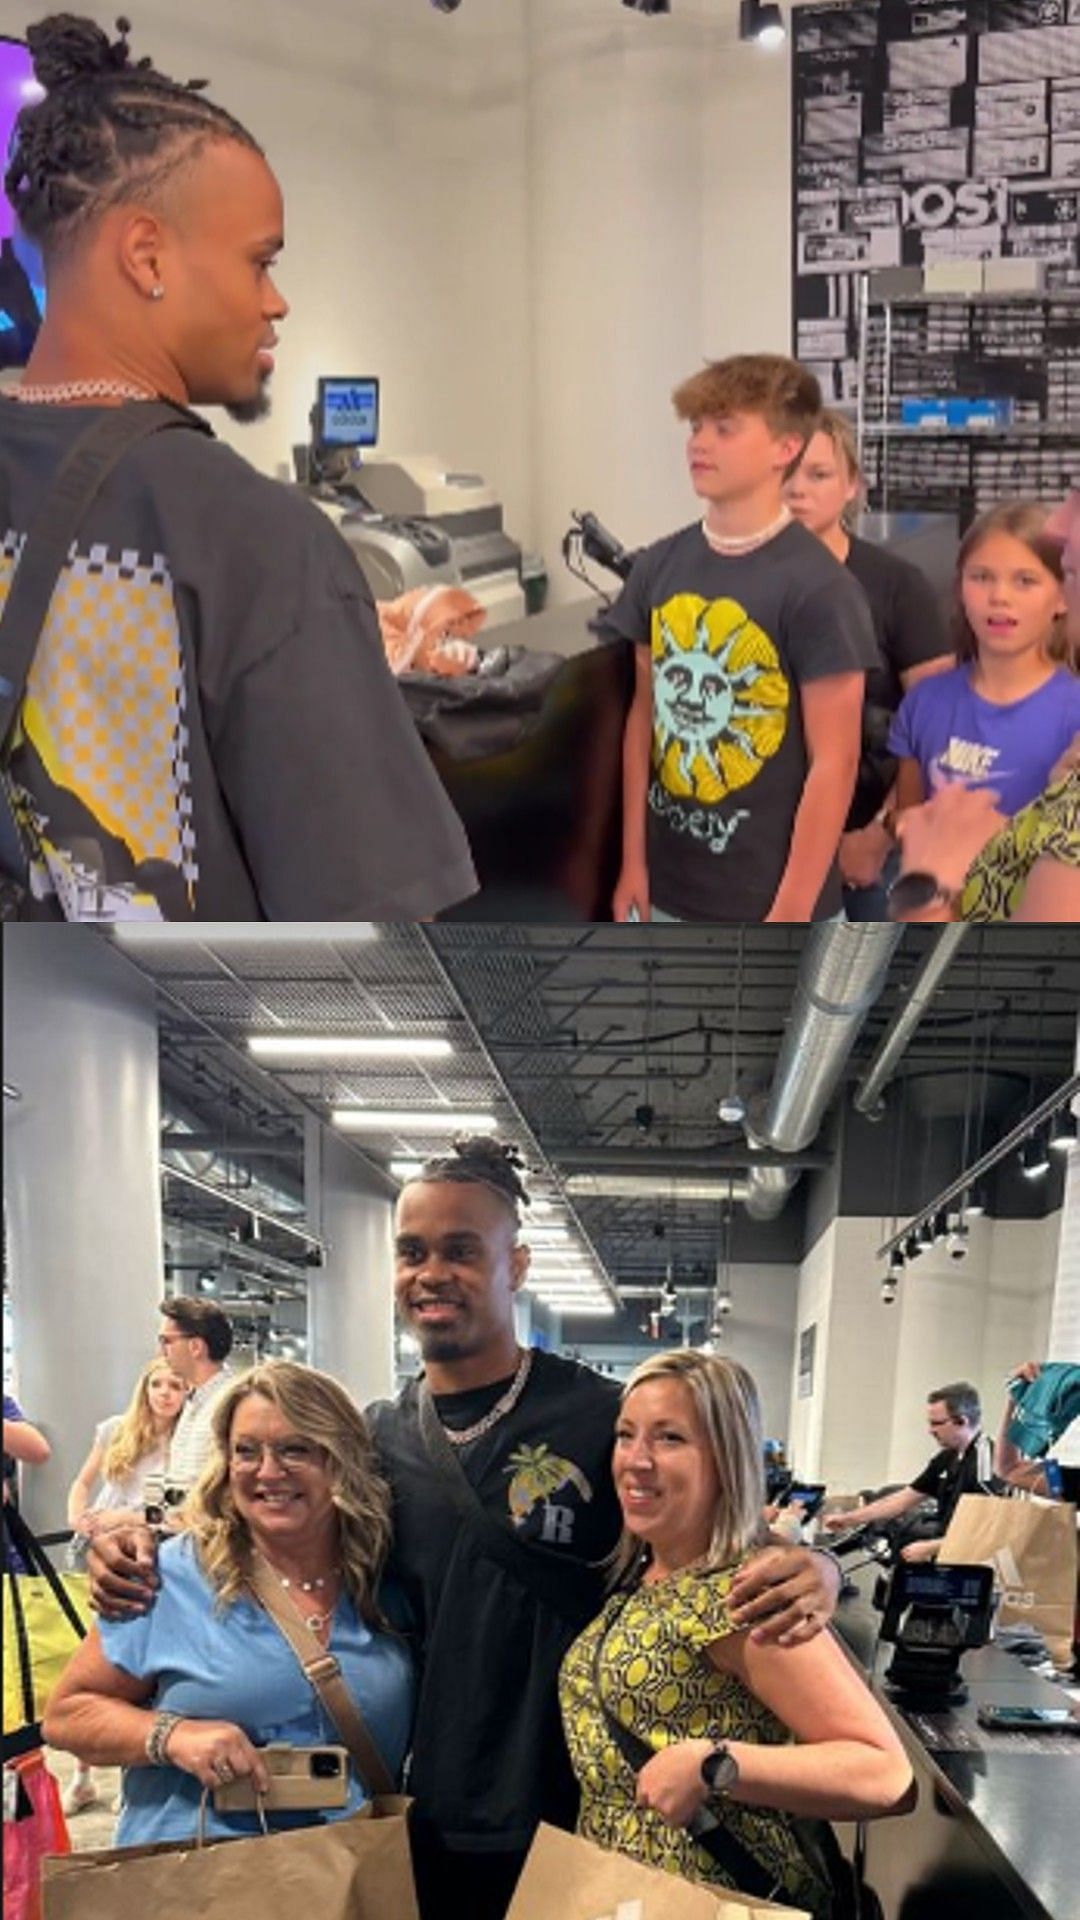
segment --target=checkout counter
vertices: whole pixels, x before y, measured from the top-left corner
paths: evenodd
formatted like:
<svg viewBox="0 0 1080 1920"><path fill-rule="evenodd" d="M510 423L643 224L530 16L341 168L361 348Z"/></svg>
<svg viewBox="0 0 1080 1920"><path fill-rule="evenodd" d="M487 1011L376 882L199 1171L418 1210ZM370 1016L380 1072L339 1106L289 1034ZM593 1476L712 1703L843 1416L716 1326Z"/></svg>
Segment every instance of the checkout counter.
<svg viewBox="0 0 1080 1920"><path fill-rule="evenodd" d="M918 1805L910 1815L866 1824L864 1878L881 1900L885 1920L1076 1920L1080 1912L1080 1734L987 1731L975 1719L981 1703L1060 1707L1071 1703L1064 1689L1039 1677L994 1643L964 1653L961 1668L970 1696L963 1704L930 1713L896 1706L882 1689L882 1675L894 1649L877 1643L882 1615L871 1606L874 1571L864 1568L853 1575L859 1593L841 1602L834 1624L838 1636L893 1720L909 1753L918 1789Z"/></svg>
<svg viewBox="0 0 1080 1920"><path fill-rule="evenodd" d="M398 681L437 771L467 833L480 883L479 893L441 917L450 920L585 922L608 919L621 859L621 738L634 683L630 647L601 643L588 627L599 601L586 599L571 607L527 614L526 557L504 529L502 505L481 475L449 469L433 456L379 456L379 382L373 378L331 377L319 379L310 446L293 448L296 477L352 547L376 600L393 599L418 587L464 586L488 611L479 645L508 652L517 669L456 682L406 674Z"/></svg>

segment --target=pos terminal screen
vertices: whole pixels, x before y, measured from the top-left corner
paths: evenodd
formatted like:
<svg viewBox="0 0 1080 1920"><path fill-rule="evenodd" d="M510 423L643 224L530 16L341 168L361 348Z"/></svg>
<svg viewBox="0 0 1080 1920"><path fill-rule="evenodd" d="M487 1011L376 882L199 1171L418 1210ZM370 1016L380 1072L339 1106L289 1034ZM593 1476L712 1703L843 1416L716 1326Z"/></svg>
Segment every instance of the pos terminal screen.
<svg viewBox="0 0 1080 1920"><path fill-rule="evenodd" d="M379 382L377 378L319 378L316 417L316 437L320 447L374 447L378 440L379 408Z"/></svg>

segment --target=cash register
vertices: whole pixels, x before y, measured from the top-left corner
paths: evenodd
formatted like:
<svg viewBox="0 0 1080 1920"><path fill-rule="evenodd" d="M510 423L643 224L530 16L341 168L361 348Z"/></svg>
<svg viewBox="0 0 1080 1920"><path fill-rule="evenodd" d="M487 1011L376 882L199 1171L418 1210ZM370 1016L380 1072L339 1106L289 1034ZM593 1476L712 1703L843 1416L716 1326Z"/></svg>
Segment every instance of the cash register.
<svg viewBox="0 0 1080 1920"><path fill-rule="evenodd" d="M333 520L356 555L375 599L390 600L414 589L447 584L466 588L487 610L486 630L524 618L526 607L521 575L521 547L504 532L502 506L481 475L449 469L434 456L374 456L379 436L379 379L332 376L318 379L310 446L293 448L296 476Z"/></svg>

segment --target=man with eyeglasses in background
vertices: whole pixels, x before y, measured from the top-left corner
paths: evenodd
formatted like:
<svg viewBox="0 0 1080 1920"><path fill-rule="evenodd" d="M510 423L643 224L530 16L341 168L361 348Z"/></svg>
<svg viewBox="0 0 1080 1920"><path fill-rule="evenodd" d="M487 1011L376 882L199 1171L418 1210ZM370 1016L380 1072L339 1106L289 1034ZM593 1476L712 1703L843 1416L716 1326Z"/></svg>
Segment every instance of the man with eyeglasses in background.
<svg viewBox="0 0 1080 1920"><path fill-rule="evenodd" d="M159 1309L164 1318L157 1344L174 1371L184 1382L189 1392L173 1434L163 1492L163 1504L172 1514L201 1473L211 1449L213 1411L217 1398L233 1376L225 1363L233 1345L233 1327L224 1312L210 1301L182 1296L164 1299Z"/></svg>
<svg viewBox="0 0 1080 1920"><path fill-rule="evenodd" d="M1004 1491L1004 1483L993 1474L993 1439L981 1431L981 1410L977 1388L963 1380L933 1391L928 1395L927 1425L939 1448L922 1473L905 1486L851 1510L829 1516L824 1522L825 1531L842 1531L871 1522L897 1519L932 1498L937 1506L934 1537L910 1541L902 1550L901 1558L913 1562L935 1560L957 1502L963 1493L999 1494Z"/></svg>

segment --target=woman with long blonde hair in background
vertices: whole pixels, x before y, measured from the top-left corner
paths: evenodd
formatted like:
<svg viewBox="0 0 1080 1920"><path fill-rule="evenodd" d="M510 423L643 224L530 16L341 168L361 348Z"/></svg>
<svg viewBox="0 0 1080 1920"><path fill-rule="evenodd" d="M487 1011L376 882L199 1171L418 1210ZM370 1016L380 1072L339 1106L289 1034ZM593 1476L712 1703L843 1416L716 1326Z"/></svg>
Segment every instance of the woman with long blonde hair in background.
<svg viewBox="0 0 1080 1920"><path fill-rule="evenodd" d="M127 1410L98 1423L90 1450L69 1490L66 1515L74 1536L69 1556L72 1567L83 1567L88 1543L98 1531L142 1517L147 1485L163 1478L167 1470L170 1441L187 1393L183 1382L160 1354L149 1361L138 1376ZM64 1793L64 1813L72 1815L97 1802L98 1794L91 1767L79 1763Z"/></svg>

